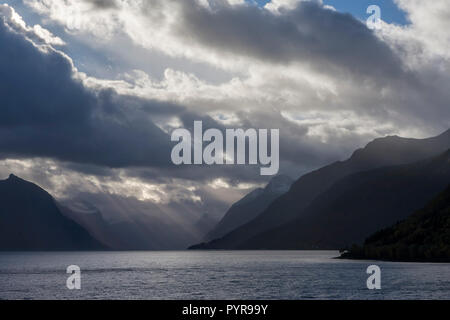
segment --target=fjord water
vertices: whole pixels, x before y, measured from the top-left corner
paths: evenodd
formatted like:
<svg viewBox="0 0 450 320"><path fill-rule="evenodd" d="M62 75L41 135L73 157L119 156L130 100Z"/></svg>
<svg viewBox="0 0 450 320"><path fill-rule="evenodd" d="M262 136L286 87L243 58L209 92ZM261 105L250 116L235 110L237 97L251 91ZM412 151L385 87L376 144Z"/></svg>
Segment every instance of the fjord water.
<svg viewBox="0 0 450 320"><path fill-rule="evenodd" d="M332 259L339 254L334 251L167 251L163 252L28 252L0 253L0 299L450 299L450 264L373 262ZM381 269L381 290L368 290L366 286L367 275L366 270L370 264L378 264ZM66 268L70 265L78 265L81 269L81 290L69 290L66 286L67 277Z"/></svg>

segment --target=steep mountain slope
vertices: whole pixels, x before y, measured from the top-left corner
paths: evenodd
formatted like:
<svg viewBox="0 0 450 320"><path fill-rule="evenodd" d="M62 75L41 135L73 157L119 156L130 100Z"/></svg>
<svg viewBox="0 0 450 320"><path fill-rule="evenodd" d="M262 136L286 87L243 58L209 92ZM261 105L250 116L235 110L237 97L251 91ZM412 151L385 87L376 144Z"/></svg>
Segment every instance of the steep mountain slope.
<svg viewBox="0 0 450 320"><path fill-rule="evenodd" d="M94 250L105 249L105 246L100 243L96 240L84 229L77 223L63 215L51 195L36 185L21 179L11 174L8 179L0 181L0 250Z"/></svg>
<svg viewBox="0 0 450 320"><path fill-rule="evenodd" d="M426 205L423 209L419 210L406 219L390 227L377 232L368 238L362 247L354 245L349 251L342 254L342 258L372 259L398 261L417 261L440 262L450 262L450 184L446 189Z"/></svg>
<svg viewBox="0 0 450 320"><path fill-rule="evenodd" d="M231 249L236 247L260 233L302 216L304 210L315 198L328 189L337 181L351 174L363 171L387 166L411 163L428 158L443 152L450 148L450 129L439 136L425 139L411 139L392 136L376 139L368 144L364 149L358 149L347 161L339 161L307 174L298 179L287 193L279 197L269 205L267 209L250 222L238 228L221 238L216 239L209 243L194 247L198 249Z"/></svg>
<svg viewBox="0 0 450 320"><path fill-rule="evenodd" d="M77 222L87 230L96 238L115 250L150 250L155 249L152 237L144 230L145 234L143 235L140 229L130 221L109 221L103 217L102 212L97 208L89 203L83 202L71 202L62 204L58 202L58 206L63 214L70 219Z"/></svg>
<svg viewBox="0 0 450 320"><path fill-rule="evenodd" d="M80 224L94 236L102 241L115 250L170 250L185 249L188 244L196 241L200 241L206 230L196 225L200 219L192 219L191 224L184 223L189 217L190 212L182 211L183 208L175 208L171 211L166 210L149 201L143 202L131 197L123 197L115 195L101 194L82 194L72 199L64 201L62 205L64 214Z"/></svg>
<svg viewBox="0 0 450 320"><path fill-rule="evenodd" d="M215 227L206 237L206 241L224 236L224 235L238 227L250 221L266 209L271 202L281 195L287 192L294 181L290 177L283 175L278 175L271 179L265 188L259 188L254 190L237 202L232 205L221 220Z"/></svg>
<svg viewBox="0 0 450 320"><path fill-rule="evenodd" d="M204 234L210 234L211 230L214 230L220 221L216 218L207 213L204 213L197 221L195 224L196 229L203 233Z"/></svg>
<svg viewBox="0 0 450 320"><path fill-rule="evenodd" d="M450 150L439 156L412 164L376 169L351 175L337 182L328 190L315 199L305 211L303 216L291 222L256 236L240 245L239 249L339 249L355 243L362 243L367 236L400 220L404 219L414 211L422 207L450 183Z"/></svg>

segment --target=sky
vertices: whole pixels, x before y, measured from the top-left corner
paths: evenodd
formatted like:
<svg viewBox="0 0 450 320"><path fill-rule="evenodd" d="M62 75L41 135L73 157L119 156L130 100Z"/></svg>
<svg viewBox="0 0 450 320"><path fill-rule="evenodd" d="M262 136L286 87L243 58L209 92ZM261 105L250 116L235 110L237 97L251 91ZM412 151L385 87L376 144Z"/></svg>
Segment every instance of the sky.
<svg viewBox="0 0 450 320"><path fill-rule="evenodd" d="M352 14L355 17L362 20L367 20L367 8L371 5L378 5L382 11L382 19L388 23L393 23L401 25L406 25L408 23L405 11L399 8L393 0L324 0L323 4L333 6L333 7L340 12ZM263 7L265 5L271 1L269 0L249 0L248 3L253 3Z"/></svg>
<svg viewBox="0 0 450 320"><path fill-rule="evenodd" d="M421 138L437 135L450 127L449 91L450 43L450 8L446 0L427 2L417 0L351 1L325 0L279 0L250 2L242 0L156 0L142 1L120 0L85 0L71 1L43 0L0 1L0 89L2 100L0 111L0 179L12 173L39 184L56 197L68 201L86 201L115 215L110 219L129 219L126 203L132 203L137 213L152 205L166 224L174 223L188 229L205 214L219 218L230 205L255 188L263 186L270 179L259 175L259 166L175 166L170 161L171 148L170 133L180 127L192 129L194 120L202 120L205 128L243 128L280 129L280 173L296 178L309 171L338 160L343 160L375 138L390 135ZM366 9L371 4L380 5L382 21L378 30L368 30Z"/></svg>

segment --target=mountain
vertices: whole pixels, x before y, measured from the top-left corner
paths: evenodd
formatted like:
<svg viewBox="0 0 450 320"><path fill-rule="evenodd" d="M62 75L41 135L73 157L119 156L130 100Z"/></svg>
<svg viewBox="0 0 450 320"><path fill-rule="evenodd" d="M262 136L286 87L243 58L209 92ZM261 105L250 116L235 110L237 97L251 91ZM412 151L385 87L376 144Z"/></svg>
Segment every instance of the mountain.
<svg viewBox="0 0 450 320"><path fill-rule="evenodd" d="M202 236L207 232L206 226L212 226L205 218L192 216L190 212L182 207L169 208L159 206L149 201L140 201L132 197L128 197L99 193L87 193L78 195L60 204L62 211L66 216L80 224L96 238L115 250L174 250L186 248L187 244L200 241ZM193 221L188 224L189 219Z"/></svg>
<svg viewBox="0 0 450 320"><path fill-rule="evenodd" d="M441 155L412 164L381 168L354 174L344 178L336 183L328 190L315 199L305 210L304 214L295 220L256 236L239 245L239 249L337 249L349 246L354 243L362 243L367 236L380 229L391 225L396 222L404 219L416 210L422 207L450 183L450 150Z"/></svg>
<svg viewBox="0 0 450 320"><path fill-rule="evenodd" d="M278 197L288 191L293 182L293 181L290 177L283 175L277 175L269 181L265 188L257 188L232 205L230 208L212 231L207 234L206 241L224 236L224 235L238 227L252 220L267 208L270 203Z"/></svg>
<svg viewBox="0 0 450 320"><path fill-rule="evenodd" d="M369 259L399 261L450 262L450 184L446 189L426 205L423 209L419 210L406 219L390 227L377 232L367 239L362 247L355 245L348 251L344 252L340 257L345 258Z"/></svg>
<svg viewBox="0 0 450 320"><path fill-rule="evenodd" d="M195 246L194 249L230 249L237 248L245 242L261 233L303 216L305 210L315 198L327 190L335 183L346 176L363 171L389 166L412 163L428 158L446 151L450 146L450 129L439 136L425 139L414 139L392 136L376 139L368 144L365 148L356 150L348 160L339 161L304 175L295 182L287 193L277 198L260 214L255 219L225 235L206 244Z"/></svg>
<svg viewBox="0 0 450 320"><path fill-rule="evenodd" d="M208 233L215 228L219 222L216 218L207 213L204 213L196 222L194 225L196 230L203 234Z"/></svg>
<svg viewBox="0 0 450 320"><path fill-rule="evenodd" d="M63 214L70 219L76 222L84 228L97 239L104 243L109 247L115 250L151 250L156 248L152 247L149 240L140 234L140 230L130 221L109 221L105 219L101 211L91 204L85 201L70 201L62 204L57 202L57 204Z"/></svg>
<svg viewBox="0 0 450 320"><path fill-rule="evenodd" d="M89 233L78 224L72 220L63 215L52 196L36 185L27 181L21 179L11 174L8 179L0 181L0 250L7 251L17 250L32 251L41 250L45 251L50 250L98 250L105 249L105 246L92 237Z"/></svg>

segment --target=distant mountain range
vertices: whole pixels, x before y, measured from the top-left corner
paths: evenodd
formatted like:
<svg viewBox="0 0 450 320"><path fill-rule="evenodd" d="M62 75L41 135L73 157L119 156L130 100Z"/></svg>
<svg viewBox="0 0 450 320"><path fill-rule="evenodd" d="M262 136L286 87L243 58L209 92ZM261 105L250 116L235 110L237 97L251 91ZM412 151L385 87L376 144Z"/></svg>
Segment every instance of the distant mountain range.
<svg viewBox="0 0 450 320"><path fill-rule="evenodd" d="M57 204L63 214L71 219L90 232L96 238L116 250L148 250L157 249L156 243L152 241L154 237L142 224L139 229L132 220L115 221L110 221L104 218L101 211L89 203L85 202L71 202L70 205Z"/></svg>
<svg viewBox="0 0 450 320"><path fill-rule="evenodd" d="M83 228L78 224L64 215L58 207L55 200L47 192L36 185L21 179L11 174L8 179L0 181L0 250L4 251L19 250L35 251L38 250L68 250L99 250L106 249L106 246L95 239Z"/></svg>
<svg viewBox="0 0 450 320"><path fill-rule="evenodd" d="M450 147L450 130L438 136L426 139L411 139L392 136L377 139L371 142L363 149L358 149L347 161L339 161L307 174L296 181L287 193L274 200L264 211L251 221L220 238L190 248L195 249L301 249L311 248L320 249L331 248L336 249L350 241L360 241L371 232L403 218L413 210L422 206L448 183L448 176L438 174L432 163L439 165L439 158L443 163L446 171L445 156L430 159L447 151ZM361 217L375 216L370 220L374 227L367 226ZM410 166L393 168L393 166L412 164L428 158L430 160ZM428 173L436 173L431 180L427 178ZM366 198L372 202L363 205ZM420 183L426 183L427 188L421 187ZM342 213L352 212L350 217ZM383 187L392 192L384 192ZM308 236L317 234L316 230L321 236ZM332 233L326 236L328 230ZM349 225L343 227L344 222ZM351 176L357 173L362 175Z"/></svg>
<svg viewBox="0 0 450 320"><path fill-rule="evenodd" d="M412 164L380 168L351 175L340 180L314 200L304 211L302 216L288 223L260 234L239 245L239 249L337 249L356 243L362 243L366 237L372 233L407 217L415 210L422 207L450 183L450 150L439 156Z"/></svg>
<svg viewBox="0 0 450 320"><path fill-rule="evenodd" d="M159 250L182 249L188 244L198 240L218 222L206 215L200 216L189 225L185 225L177 216L168 211L163 212L160 208L152 203L139 204L137 199L109 196L111 195L87 194L83 195L84 201L80 199L72 199L61 202L56 200L48 193L38 186L11 174L9 178L0 182L0 251L5 250L100 250L104 249L123 250ZM182 215L187 213L181 208L176 207L171 209L178 212ZM96 205L91 205L89 196Z"/></svg>
<svg viewBox="0 0 450 320"><path fill-rule="evenodd" d="M341 256L342 258L371 259L397 261L419 261L450 262L450 184L446 189L426 205L423 209L419 210L406 219L390 227L377 232L369 237L362 246L355 245L349 251L345 251Z"/></svg>
<svg viewBox="0 0 450 320"><path fill-rule="evenodd" d="M212 231L207 234L206 241L224 236L224 235L233 230L250 221L256 217L267 208L269 204L273 202L277 198L288 191L293 182L293 179L284 175L278 175L271 179L265 188L258 188L254 190L237 202L233 204Z"/></svg>
<svg viewBox="0 0 450 320"><path fill-rule="evenodd" d="M215 225L218 221L205 214L194 215L182 206L171 208L163 208L149 201L145 202L129 197L112 196L107 194L84 194L74 199L70 199L57 203L65 215L81 225L95 237L115 250L175 250L184 249L187 243L201 240L202 236ZM189 224L184 222L192 218Z"/></svg>
<svg viewBox="0 0 450 320"><path fill-rule="evenodd" d="M160 207L156 204L149 202L142 202L131 197L123 197L107 194L81 194L73 199L57 200L39 186L11 174L9 178L0 182L0 250L97 250L101 249L124 250L177 250L185 248L189 243L200 241L203 235L217 223L217 219L205 214L201 215L188 210L185 206L176 204L172 206Z"/></svg>
<svg viewBox="0 0 450 320"><path fill-rule="evenodd" d="M12 175L7 179L0 182L0 250L101 250L110 248L118 250L159 250L180 248L180 244L200 241L200 235L209 230L206 243L195 245L193 249L338 249L362 243L369 235L392 225L401 220L407 220L369 238L365 247L358 252L368 257L405 259L405 246L414 243L413 247L407 249L418 259L438 256L436 249L445 250L448 239L447 224L438 227L437 223L447 223L446 216L441 215L449 210L436 202L414 216L422 218L407 218L413 212L423 207L450 184L450 130L436 137L427 139L409 139L393 136L374 140L365 147L354 152L348 160L336 162L305 175L292 184L292 180L284 176L274 177L265 188L256 189L232 206L217 224L206 214L195 214L188 224L183 220L184 206L161 208L152 203L144 206L136 204L137 199L95 195L96 206L78 200L59 203L48 193L38 186ZM420 247L420 241L424 241L429 247ZM400 253L393 254L394 249Z"/></svg>

